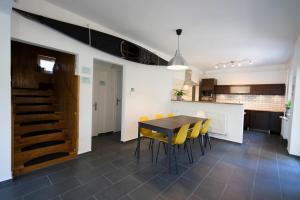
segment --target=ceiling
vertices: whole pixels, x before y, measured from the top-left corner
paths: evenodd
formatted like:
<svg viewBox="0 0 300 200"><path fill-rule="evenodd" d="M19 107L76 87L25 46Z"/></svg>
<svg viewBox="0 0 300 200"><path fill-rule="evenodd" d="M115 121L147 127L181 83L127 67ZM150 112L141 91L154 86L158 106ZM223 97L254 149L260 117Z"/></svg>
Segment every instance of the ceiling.
<svg viewBox="0 0 300 200"><path fill-rule="evenodd" d="M181 53L191 65L204 69L208 69L213 68L216 63L227 62L231 60L250 59L254 60L254 66L281 64L287 63L292 54L295 41L300 33L300 0L188 0L86 0L48 0L49 2L57 5L107 27L117 32L151 47L168 55L173 56L177 45L177 38L175 33L175 29L182 28L183 32L181 39Z"/></svg>

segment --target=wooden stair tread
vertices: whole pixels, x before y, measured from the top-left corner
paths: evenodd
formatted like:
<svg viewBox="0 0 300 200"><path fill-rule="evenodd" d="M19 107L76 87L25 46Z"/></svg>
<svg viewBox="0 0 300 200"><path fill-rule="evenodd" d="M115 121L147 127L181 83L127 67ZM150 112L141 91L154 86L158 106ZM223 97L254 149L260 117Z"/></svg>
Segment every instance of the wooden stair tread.
<svg viewBox="0 0 300 200"><path fill-rule="evenodd" d="M63 118L63 114L60 112L56 112L58 113L52 113L40 114L36 114L20 115L16 115L14 118L14 120L15 124L22 123L37 121L54 120L62 120Z"/></svg>
<svg viewBox="0 0 300 200"><path fill-rule="evenodd" d="M17 105L19 106L15 106L14 110L17 114L20 113L25 113L42 112L54 112L54 106L52 105Z"/></svg>
<svg viewBox="0 0 300 200"><path fill-rule="evenodd" d="M34 170L40 169L44 167L49 166L56 164L61 163L68 160L72 159L76 157L76 153L74 154L70 153L68 154L70 155L59 158L58 158L51 160L46 161L41 163L33 164L35 165L27 166L25 168L24 164L16 165L15 164L15 168L13 170L13 175L16 176L33 171Z"/></svg>
<svg viewBox="0 0 300 200"><path fill-rule="evenodd" d="M53 94L53 90L47 90L31 89L12 89L12 95L15 96L52 96Z"/></svg>
<svg viewBox="0 0 300 200"><path fill-rule="evenodd" d="M24 96L18 97L20 96L16 97L15 96L14 103L17 104L49 104L54 102L54 98L49 96L50 97L38 97L30 96L22 97Z"/></svg>
<svg viewBox="0 0 300 200"><path fill-rule="evenodd" d="M16 150L20 150L20 149L25 147L31 145L38 143L40 143L49 141L53 141L66 140L66 135L65 131L59 131L61 132L56 132L49 134L40 135L29 137L16 137L14 147Z"/></svg>
<svg viewBox="0 0 300 200"><path fill-rule="evenodd" d="M38 131L49 130L64 129L65 125L64 121L61 121L53 123L38 124L30 125L20 126L16 126L14 127L14 131L15 135L21 135L27 133Z"/></svg>
<svg viewBox="0 0 300 200"><path fill-rule="evenodd" d="M70 142L68 141L66 141L66 143L43 147L36 149L26 151L22 152L15 152L15 160L14 162L16 166L21 165L19 164L27 162L35 158L49 154L61 152L66 152L70 151Z"/></svg>

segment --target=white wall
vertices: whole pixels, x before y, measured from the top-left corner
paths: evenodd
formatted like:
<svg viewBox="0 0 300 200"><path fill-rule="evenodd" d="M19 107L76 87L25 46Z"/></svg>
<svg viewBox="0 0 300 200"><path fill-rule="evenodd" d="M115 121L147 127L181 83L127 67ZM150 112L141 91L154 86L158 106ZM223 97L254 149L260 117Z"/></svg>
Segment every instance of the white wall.
<svg viewBox="0 0 300 200"><path fill-rule="evenodd" d="M285 65L274 65L272 66L258 66L247 68L246 67L242 68L228 69L224 69L205 71L203 77L204 78L216 78L217 80L218 85L225 85L252 84L265 84L282 83L286 83L287 79L287 66Z"/></svg>
<svg viewBox="0 0 300 200"><path fill-rule="evenodd" d="M0 23L1 27L0 40L0 59L1 67L0 90L0 131L1 129L0 138L0 182L11 178L11 89L10 82L11 78L10 73L10 33L11 21L10 17L11 11L11 0L0 0Z"/></svg>
<svg viewBox="0 0 300 200"><path fill-rule="evenodd" d="M292 101L292 106L293 104L291 115L289 118L289 125L288 130L289 128L288 145L288 150L290 154L300 156L300 122L299 124L300 118L300 37L299 37L295 45L294 55L290 63L290 79L289 92L288 96Z"/></svg>
<svg viewBox="0 0 300 200"><path fill-rule="evenodd" d="M20 16L20 14L12 13L12 38L21 41L75 54L77 61L77 73L81 76L80 89L79 122L79 153L87 152L91 150L92 101L92 96L93 60L95 59L113 63L123 67L123 90L124 88L122 107L122 141L126 141L135 138L136 134L137 120L137 116L144 114L149 114L160 112L167 112L170 105L171 82L172 72L162 67L144 65L127 61L97 50L79 42L48 27ZM17 4L20 9L26 8L26 10L35 13L50 15L49 17L58 17L65 20L66 16L74 22L81 22L86 20L83 18L43 1L32 0L22 4ZM88 67L92 70L90 74L86 74L82 72L82 67ZM90 83L83 83L83 77L90 77ZM130 93L130 87L136 88L136 92Z"/></svg>
<svg viewBox="0 0 300 200"><path fill-rule="evenodd" d="M214 130L223 130L224 126L224 134L216 134L210 133L211 136L217 138L230 141L239 143L243 143L243 131L244 113L244 109L242 104L226 104L218 103L186 102L181 102L173 101L171 107L173 112L177 115L186 115L202 117L198 115L202 112L206 112L206 115L210 114L210 116L214 116L216 117L211 119L214 120L225 119L225 121L221 120L214 124L217 127L210 127Z"/></svg>
<svg viewBox="0 0 300 200"><path fill-rule="evenodd" d="M129 67L123 68L123 98L123 105L122 103L123 111L122 130L127 130L126 134L122 134L121 141L126 141L137 138L137 121L140 116L144 115L148 116L153 119L155 114L160 113L165 115L170 112L170 104L172 84L172 74L169 70L162 68L155 68L136 64L136 65Z"/></svg>

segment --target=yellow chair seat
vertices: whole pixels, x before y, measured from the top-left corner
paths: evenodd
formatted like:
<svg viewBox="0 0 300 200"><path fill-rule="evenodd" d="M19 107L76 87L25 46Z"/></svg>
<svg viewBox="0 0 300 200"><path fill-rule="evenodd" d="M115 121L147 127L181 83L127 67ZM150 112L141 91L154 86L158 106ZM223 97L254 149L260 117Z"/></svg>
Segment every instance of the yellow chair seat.
<svg viewBox="0 0 300 200"><path fill-rule="evenodd" d="M145 129L141 131L141 135L148 138L154 139L158 138L162 137L161 138L165 137L165 134L161 133L154 132L148 129Z"/></svg>
<svg viewBox="0 0 300 200"><path fill-rule="evenodd" d="M156 139L160 141L160 142L167 143L168 143L168 137L164 136L165 137L157 137ZM176 144L174 143L175 141L175 137L173 137L172 140L172 145Z"/></svg>

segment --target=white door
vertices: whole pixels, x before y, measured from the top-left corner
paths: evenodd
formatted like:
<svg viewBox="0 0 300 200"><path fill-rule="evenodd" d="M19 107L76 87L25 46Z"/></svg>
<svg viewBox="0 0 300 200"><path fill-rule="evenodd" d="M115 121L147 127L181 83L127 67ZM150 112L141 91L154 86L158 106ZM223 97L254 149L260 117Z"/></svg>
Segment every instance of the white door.
<svg viewBox="0 0 300 200"><path fill-rule="evenodd" d="M93 132L93 136L106 132L105 129L105 97L107 89L107 72L101 70L96 68L94 68L93 83Z"/></svg>
<svg viewBox="0 0 300 200"><path fill-rule="evenodd" d="M119 67L106 63L100 62L94 62L93 83L93 136L103 133L112 132L116 132L121 130L121 108L122 86L122 78L120 82L119 79L120 75L122 77L122 72Z"/></svg>

